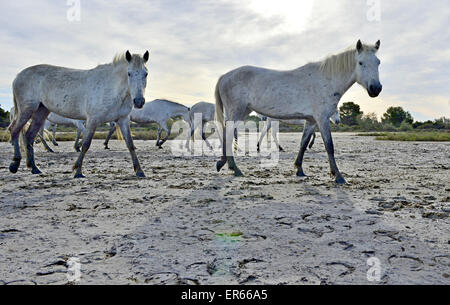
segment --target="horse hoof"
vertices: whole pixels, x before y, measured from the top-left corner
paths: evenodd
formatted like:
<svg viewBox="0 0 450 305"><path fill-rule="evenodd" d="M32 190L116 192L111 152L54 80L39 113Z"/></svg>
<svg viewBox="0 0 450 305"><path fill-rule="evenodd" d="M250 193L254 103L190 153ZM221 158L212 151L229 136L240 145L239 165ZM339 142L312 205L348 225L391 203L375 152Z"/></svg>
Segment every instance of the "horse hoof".
<svg viewBox="0 0 450 305"><path fill-rule="evenodd" d="M216 165L217 171L218 172L220 172L223 167L225 166L226 162L227 161L218 161Z"/></svg>
<svg viewBox="0 0 450 305"><path fill-rule="evenodd" d="M243 177L244 176L242 172L238 169L239 170L235 170L234 175L236 177Z"/></svg>
<svg viewBox="0 0 450 305"><path fill-rule="evenodd" d="M340 185L344 185L347 184L346 180L342 177L337 177L335 181L336 183Z"/></svg>
<svg viewBox="0 0 450 305"><path fill-rule="evenodd" d="M280 152L284 152L285 151L280 145L279 150Z"/></svg>
<svg viewBox="0 0 450 305"><path fill-rule="evenodd" d="M37 168L33 168L32 170L32 174L34 175L38 175L43 173Z"/></svg>
<svg viewBox="0 0 450 305"><path fill-rule="evenodd" d="M138 171L136 174L137 177L142 178L146 178L146 176L143 171Z"/></svg>
<svg viewBox="0 0 450 305"><path fill-rule="evenodd" d="M103 148L106 150L110 150L110 148L108 147Z"/></svg>
<svg viewBox="0 0 450 305"><path fill-rule="evenodd" d="M54 143L53 142L54 146L59 146L59 144L58 143Z"/></svg>
<svg viewBox="0 0 450 305"><path fill-rule="evenodd" d="M298 177L300 177L303 178L308 176L302 171L298 171L296 175Z"/></svg>
<svg viewBox="0 0 450 305"><path fill-rule="evenodd" d="M76 179L82 179L87 178L85 176L80 173L78 174L77 174L73 177Z"/></svg>
<svg viewBox="0 0 450 305"><path fill-rule="evenodd" d="M15 163L11 163L9 169L11 173L16 174L18 172L19 164Z"/></svg>

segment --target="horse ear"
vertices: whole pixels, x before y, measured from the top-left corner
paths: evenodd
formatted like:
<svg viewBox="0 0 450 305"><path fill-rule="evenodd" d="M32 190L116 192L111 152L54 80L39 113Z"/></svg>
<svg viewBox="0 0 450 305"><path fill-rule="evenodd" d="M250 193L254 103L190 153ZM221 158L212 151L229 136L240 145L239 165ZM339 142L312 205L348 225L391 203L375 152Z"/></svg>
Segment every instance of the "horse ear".
<svg viewBox="0 0 450 305"><path fill-rule="evenodd" d="M381 41L379 40L378 40L375 45L375 47L378 51L381 45Z"/></svg>
<svg viewBox="0 0 450 305"><path fill-rule="evenodd" d="M360 54L363 50L363 45L361 41L362 40L358 40L356 50L357 48L357 50Z"/></svg>
<svg viewBox="0 0 450 305"><path fill-rule="evenodd" d="M148 62L149 58L149 51L146 51L146 52L143 57L144 61L147 62Z"/></svg>
<svg viewBox="0 0 450 305"><path fill-rule="evenodd" d="M132 55L131 54L127 49L126 54L126 60L130 63L132 60Z"/></svg>

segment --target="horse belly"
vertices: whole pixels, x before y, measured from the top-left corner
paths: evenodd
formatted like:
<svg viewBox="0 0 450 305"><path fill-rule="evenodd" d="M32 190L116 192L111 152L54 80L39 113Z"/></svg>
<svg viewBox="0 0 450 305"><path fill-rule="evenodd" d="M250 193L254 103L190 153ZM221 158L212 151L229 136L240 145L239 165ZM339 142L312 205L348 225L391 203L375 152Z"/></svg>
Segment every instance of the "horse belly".
<svg viewBox="0 0 450 305"><path fill-rule="evenodd" d="M45 99L42 100L42 104L51 112L63 117L71 119L80 120L87 120L87 115L85 109L85 103L77 97L72 96L68 95L62 95L53 93Z"/></svg>

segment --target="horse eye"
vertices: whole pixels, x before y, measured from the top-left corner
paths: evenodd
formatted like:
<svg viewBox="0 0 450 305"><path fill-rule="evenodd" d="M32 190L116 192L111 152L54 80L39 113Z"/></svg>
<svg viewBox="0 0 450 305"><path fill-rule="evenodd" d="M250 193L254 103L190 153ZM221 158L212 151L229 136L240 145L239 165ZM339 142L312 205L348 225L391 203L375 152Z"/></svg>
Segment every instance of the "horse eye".
<svg viewBox="0 0 450 305"><path fill-rule="evenodd" d="M128 76L131 77L131 73L128 73Z"/></svg>
<svg viewBox="0 0 450 305"><path fill-rule="evenodd" d="M362 66L364 64L361 62L359 62L359 65Z"/></svg>
<svg viewBox="0 0 450 305"><path fill-rule="evenodd" d="M148 73L145 73L145 77L149 76L148 75Z"/></svg>

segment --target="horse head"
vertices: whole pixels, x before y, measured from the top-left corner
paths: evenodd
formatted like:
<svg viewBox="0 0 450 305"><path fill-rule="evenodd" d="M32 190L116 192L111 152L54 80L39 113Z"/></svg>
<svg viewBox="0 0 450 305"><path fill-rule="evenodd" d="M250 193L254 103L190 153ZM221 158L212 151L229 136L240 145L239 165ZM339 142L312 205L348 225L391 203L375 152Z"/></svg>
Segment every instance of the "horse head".
<svg viewBox="0 0 450 305"><path fill-rule="evenodd" d="M149 59L149 54L148 50L142 57L139 55L131 54L128 50L125 55L126 59L128 63L128 83L130 92L135 108L140 109L144 107L145 101L145 91L147 84L148 71L146 65Z"/></svg>
<svg viewBox="0 0 450 305"><path fill-rule="evenodd" d="M367 90L370 97L374 98L378 96L382 90L382 86L379 79L379 66L381 62L377 57L376 54L380 47L381 43L379 40L374 46L363 45L360 39L357 44L356 51L356 81Z"/></svg>

